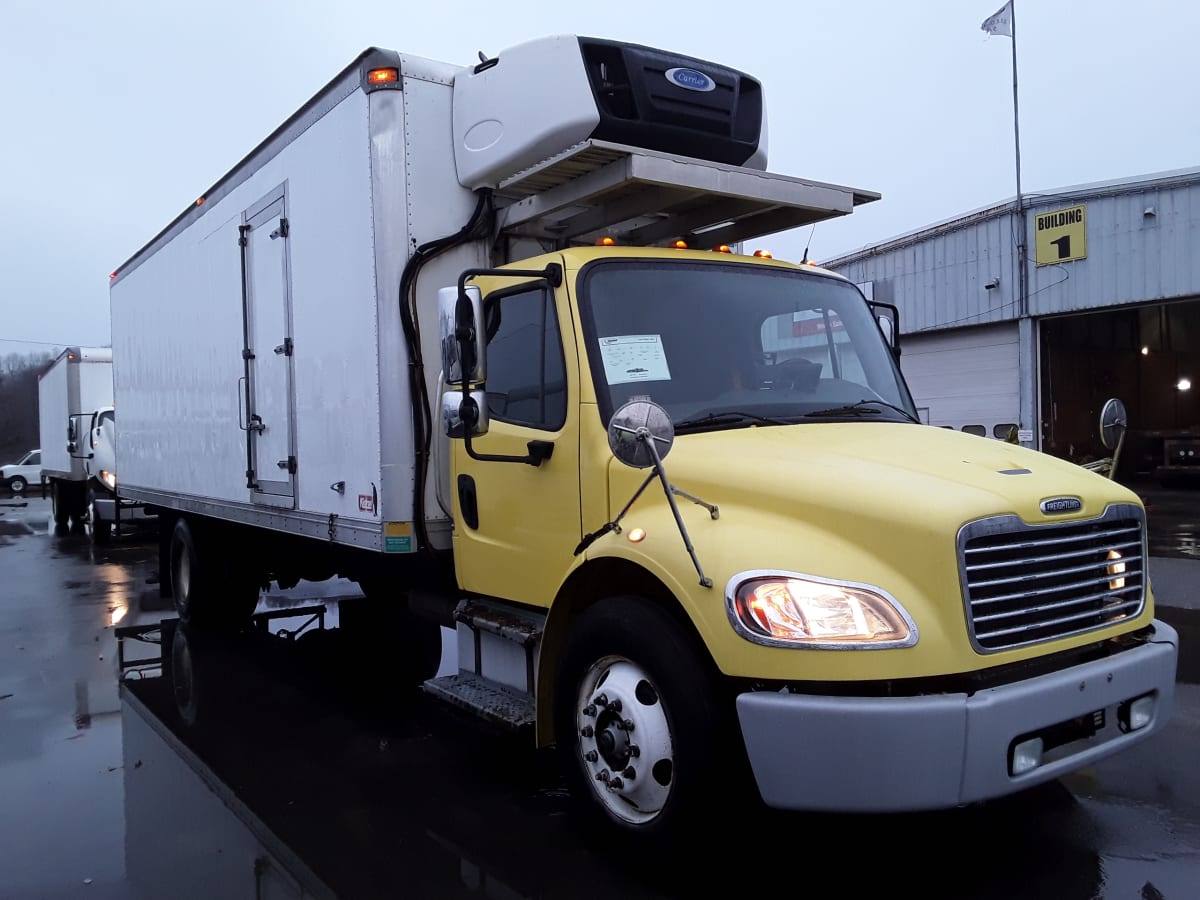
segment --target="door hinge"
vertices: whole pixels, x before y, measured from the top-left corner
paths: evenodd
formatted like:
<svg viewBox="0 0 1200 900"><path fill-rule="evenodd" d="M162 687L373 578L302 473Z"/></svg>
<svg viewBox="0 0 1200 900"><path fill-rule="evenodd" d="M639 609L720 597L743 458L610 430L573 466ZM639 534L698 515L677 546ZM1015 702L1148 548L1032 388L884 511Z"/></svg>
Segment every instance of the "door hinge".
<svg viewBox="0 0 1200 900"><path fill-rule="evenodd" d="M275 347L273 352L277 355L281 354L290 357L293 355L293 343L291 338L287 336L282 344Z"/></svg>
<svg viewBox="0 0 1200 900"><path fill-rule="evenodd" d="M279 460L277 463L278 468L282 469L286 469L289 474L295 474L297 471L297 462L295 456L290 456L285 460Z"/></svg>
<svg viewBox="0 0 1200 900"><path fill-rule="evenodd" d="M256 474L254 469L246 469L247 487L253 490L258 488L255 477Z"/></svg>
<svg viewBox="0 0 1200 900"><path fill-rule="evenodd" d="M270 238L273 240L277 238L287 238L289 235L289 228L288 219L285 217L280 217L278 228L270 233Z"/></svg>
<svg viewBox="0 0 1200 900"><path fill-rule="evenodd" d="M252 360L256 358L252 350L247 348L242 350L242 356L243 360Z"/></svg>
<svg viewBox="0 0 1200 900"><path fill-rule="evenodd" d="M239 229L238 246L244 248L248 245L247 233L250 229L250 226L246 225L240 225Z"/></svg>

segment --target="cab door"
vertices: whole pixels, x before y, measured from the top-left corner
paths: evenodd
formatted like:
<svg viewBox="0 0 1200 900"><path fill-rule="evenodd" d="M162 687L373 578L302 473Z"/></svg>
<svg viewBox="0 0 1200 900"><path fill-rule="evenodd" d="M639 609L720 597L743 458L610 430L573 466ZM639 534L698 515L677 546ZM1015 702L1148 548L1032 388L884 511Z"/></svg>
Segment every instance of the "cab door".
<svg viewBox="0 0 1200 900"><path fill-rule="evenodd" d="M578 360L564 287L554 291L543 282L533 282L491 293L484 302L484 319L487 336L486 392L490 425L488 433L471 440L475 453L524 457L532 440L552 444L551 456L536 466L518 462L480 461L469 456L462 440L453 441L454 544L456 568L461 586L467 591L548 607L574 558L572 553L581 536L578 463Z"/></svg>

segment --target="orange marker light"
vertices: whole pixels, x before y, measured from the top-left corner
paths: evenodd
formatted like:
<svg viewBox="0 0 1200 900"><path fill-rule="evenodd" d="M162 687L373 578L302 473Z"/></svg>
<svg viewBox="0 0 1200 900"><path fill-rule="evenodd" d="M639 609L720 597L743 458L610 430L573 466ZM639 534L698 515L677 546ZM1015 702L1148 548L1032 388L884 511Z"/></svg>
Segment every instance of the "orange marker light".
<svg viewBox="0 0 1200 900"><path fill-rule="evenodd" d="M769 251L760 249L755 251L753 255L756 257L760 258L773 259L773 254Z"/></svg>
<svg viewBox="0 0 1200 900"><path fill-rule="evenodd" d="M634 543L638 543L644 540L646 536L646 532L641 528L633 528L628 534L628 540Z"/></svg>
<svg viewBox="0 0 1200 900"><path fill-rule="evenodd" d="M195 205L197 206L201 206L205 203L205 199L204 197L200 197L196 200Z"/></svg>
<svg viewBox="0 0 1200 900"><path fill-rule="evenodd" d="M608 236L597 239L595 243L597 246L615 246L616 242L614 238Z"/></svg>
<svg viewBox="0 0 1200 900"><path fill-rule="evenodd" d="M398 81L398 69L394 68L382 68L370 70L367 76L368 83L373 84L393 83Z"/></svg>
<svg viewBox="0 0 1200 900"><path fill-rule="evenodd" d="M717 246L713 247L713 252L724 253L732 253L731 248L727 245L722 244Z"/></svg>
<svg viewBox="0 0 1200 900"><path fill-rule="evenodd" d="M686 241L682 240L677 240L671 244L671 247L675 249L688 249L688 245Z"/></svg>
<svg viewBox="0 0 1200 900"><path fill-rule="evenodd" d="M819 265L816 261L809 260L805 262L807 265L815 267Z"/></svg>

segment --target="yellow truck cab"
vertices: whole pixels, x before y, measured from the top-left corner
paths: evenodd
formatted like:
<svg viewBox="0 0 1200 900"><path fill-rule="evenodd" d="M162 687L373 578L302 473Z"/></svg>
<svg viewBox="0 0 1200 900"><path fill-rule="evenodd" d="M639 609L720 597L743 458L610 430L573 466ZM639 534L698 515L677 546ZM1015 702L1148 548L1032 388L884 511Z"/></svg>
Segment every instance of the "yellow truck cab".
<svg viewBox="0 0 1200 900"><path fill-rule="evenodd" d="M1135 493L1086 469L1027 448L921 424L883 332L859 290L840 275L802 265L715 252L603 247L568 250L515 264L520 270L552 269L550 279L505 278L503 267L480 280L474 303L484 332L477 357L486 377L474 393L485 432L455 443L451 461L455 563L462 590L546 612L537 683L537 732L563 748L573 787L626 827L649 827L689 790L697 800L740 748L705 736L738 728L761 796L771 806L810 810L896 811L955 806L1007 794L1073 770L1151 735L1169 717L1178 638L1153 616L1143 507ZM610 422L639 402L667 423L663 466L679 504L610 451ZM538 442L553 450L534 464L524 458ZM451 388L444 401L451 410L464 396Z"/></svg>

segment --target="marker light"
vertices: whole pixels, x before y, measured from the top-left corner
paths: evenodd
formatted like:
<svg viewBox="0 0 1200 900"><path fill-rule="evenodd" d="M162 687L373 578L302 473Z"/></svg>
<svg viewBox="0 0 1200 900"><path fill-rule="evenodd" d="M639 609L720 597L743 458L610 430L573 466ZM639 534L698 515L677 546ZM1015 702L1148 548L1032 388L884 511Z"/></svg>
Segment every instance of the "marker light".
<svg viewBox="0 0 1200 900"><path fill-rule="evenodd" d="M369 84L374 84L393 83L398 81L398 69L394 68L379 68L370 70L367 76L367 80Z"/></svg>
<svg viewBox="0 0 1200 900"><path fill-rule="evenodd" d="M805 263L806 264L814 267L818 266L818 262L810 260L806 260Z"/></svg>
<svg viewBox="0 0 1200 900"><path fill-rule="evenodd" d="M195 202L196 207L197 206L202 206L205 202L205 198L203 197L199 197Z"/></svg>
<svg viewBox="0 0 1200 900"><path fill-rule="evenodd" d="M761 258L771 259L774 257L770 251L760 249L755 251L753 255L756 257Z"/></svg>
<svg viewBox="0 0 1200 900"><path fill-rule="evenodd" d="M606 236L596 240L596 246L616 246L616 240L610 236Z"/></svg>
<svg viewBox="0 0 1200 900"><path fill-rule="evenodd" d="M688 249L688 245L687 242L681 239L682 240L677 240L671 244L671 247L675 249Z"/></svg>
<svg viewBox="0 0 1200 900"><path fill-rule="evenodd" d="M628 534L628 540L634 543L638 543L644 540L646 536L645 530L641 528L633 528Z"/></svg>
<svg viewBox="0 0 1200 900"><path fill-rule="evenodd" d="M1180 391L1189 391L1192 385L1190 378L1186 377L1179 378L1176 388Z"/></svg>
<svg viewBox="0 0 1200 900"><path fill-rule="evenodd" d="M1112 562L1106 568L1106 572L1110 576L1109 585L1109 589L1115 591L1123 589L1127 581L1122 577L1126 571L1126 562ZM1107 560L1122 560L1122 554L1115 550L1110 550L1107 555Z"/></svg>
<svg viewBox="0 0 1200 900"><path fill-rule="evenodd" d="M731 612L742 627L739 631L751 641L771 644L855 646L868 649L913 646L917 640L916 628L899 604L876 589L791 576L783 573L752 578L742 583L730 599Z"/></svg>
<svg viewBox="0 0 1200 900"><path fill-rule="evenodd" d="M1155 702L1156 698L1154 694L1148 694L1122 704L1118 709L1118 720L1120 729L1126 733L1144 728L1153 721Z"/></svg>
<svg viewBox="0 0 1200 900"><path fill-rule="evenodd" d="M102 469L99 474L100 480L111 490L115 491L117 482L116 474Z"/></svg>
<svg viewBox="0 0 1200 900"><path fill-rule="evenodd" d="M731 249L728 245L722 244L723 245L718 245L712 248L712 252L725 253L732 253Z"/></svg>
<svg viewBox="0 0 1200 900"><path fill-rule="evenodd" d="M110 280L115 279L116 275L117 277L117 272L115 271L109 275Z"/></svg>

